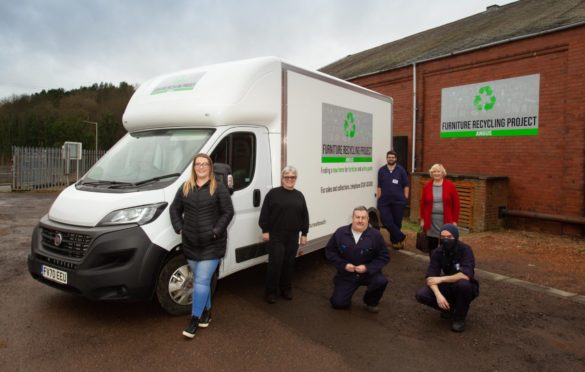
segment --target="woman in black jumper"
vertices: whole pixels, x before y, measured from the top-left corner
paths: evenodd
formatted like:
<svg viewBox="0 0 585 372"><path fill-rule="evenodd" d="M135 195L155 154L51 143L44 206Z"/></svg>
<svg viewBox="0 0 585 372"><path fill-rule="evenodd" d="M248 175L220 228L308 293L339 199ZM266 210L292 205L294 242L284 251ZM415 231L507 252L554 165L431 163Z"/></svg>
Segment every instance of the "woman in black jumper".
<svg viewBox="0 0 585 372"><path fill-rule="evenodd" d="M294 269L294 263L299 245L299 231L300 233L300 245L306 244L309 225L309 217L306 202L302 193L294 188L296 183L297 175L297 169L291 166L286 166L281 173L281 187L276 187L267 193L262 206L259 220L259 224L262 230L262 237L264 241L268 242L267 246L269 259L267 268L266 291L266 301L271 304L275 303L279 288L282 296L288 300L292 300L292 280Z"/></svg>
<svg viewBox="0 0 585 372"><path fill-rule="evenodd" d="M215 179L212 160L207 154L196 154L193 160L191 177L179 189L170 208L170 215L172 224L175 231L182 236L182 250L193 273L192 318L187 328L183 331L183 335L190 338L194 337L198 327L207 327L211 319L211 297L210 284L212 277L218 266L221 258L225 255L227 240L227 228L234 214L234 210L229 192L226 186Z"/></svg>

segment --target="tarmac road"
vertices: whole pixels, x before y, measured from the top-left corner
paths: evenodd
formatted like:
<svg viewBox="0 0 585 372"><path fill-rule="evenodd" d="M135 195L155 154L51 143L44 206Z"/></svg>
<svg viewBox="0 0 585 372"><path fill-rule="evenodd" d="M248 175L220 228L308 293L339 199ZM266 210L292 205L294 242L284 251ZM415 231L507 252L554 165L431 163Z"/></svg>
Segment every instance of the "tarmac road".
<svg viewBox="0 0 585 372"><path fill-rule="evenodd" d="M391 281L378 314L369 314L360 305L363 289L354 296L353 308L348 311L334 311L327 304L334 270L319 252L298 259L293 302L282 300L274 305L265 304L262 297L265 266L260 266L221 280L214 301L213 323L206 329L201 329L193 340L187 340L180 334L188 318L168 316L153 303L97 303L50 288L33 280L25 268L32 228L49 207L56 195L39 193L0 193L0 346L0 371L154 370L302 371L414 371L466 369L481 371L541 370L546 371L585 371L585 305L502 282L481 278L481 295L472 305L467 330L461 334L450 332L448 322L440 319L437 313L415 302L414 293L423 282L425 262L391 250L392 261L385 269Z"/></svg>

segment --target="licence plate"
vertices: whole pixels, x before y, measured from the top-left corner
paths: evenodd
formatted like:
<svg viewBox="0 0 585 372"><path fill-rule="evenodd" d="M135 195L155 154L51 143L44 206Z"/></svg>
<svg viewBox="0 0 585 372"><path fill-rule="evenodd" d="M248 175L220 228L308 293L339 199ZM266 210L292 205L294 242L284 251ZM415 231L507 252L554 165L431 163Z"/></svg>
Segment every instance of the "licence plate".
<svg viewBox="0 0 585 372"><path fill-rule="evenodd" d="M41 270L41 274L44 278L63 284L67 284L67 272L60 270L44 265L42 265Z"/></svg>

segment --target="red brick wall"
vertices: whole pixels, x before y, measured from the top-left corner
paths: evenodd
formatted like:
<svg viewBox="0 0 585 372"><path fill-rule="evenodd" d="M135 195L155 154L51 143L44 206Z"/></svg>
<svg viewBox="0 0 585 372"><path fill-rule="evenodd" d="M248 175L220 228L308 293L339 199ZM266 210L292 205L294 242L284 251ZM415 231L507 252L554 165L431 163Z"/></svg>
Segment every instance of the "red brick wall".
<svg viewBox="0 0 585 372"><path fill-rule="evenodd" d="M360 80L357 84L365 86L382 94L392 97L394 106L393 115L393 136L405 136L409 137L409 156L406 162L408 171L412 170L411 159L412 121L412 107L413 99L412 90L413 86L412 81L412 72L410 67L396 70L389 74L378 75Z"/></svg>
<svg viewBox="0 0 585 372"><path fill-rule="evenodd" d="M585 217L585 26L500 45L417 65L417 120L416 171L427 171L433 163L443 163L449 173L509 176L509 209L575 217ZM540 73L539 135L535 136L463 138L440 138L441 92L443 88L522 76ZM409 151L408 168L411 169L412 133L412 66L402 68L353 81L394 98L394 122L393 135L409 136ZM548 228L549 223L525 219L519 225L563 232L563 227ZM575 232L574 226L564 230Z"/></svg>

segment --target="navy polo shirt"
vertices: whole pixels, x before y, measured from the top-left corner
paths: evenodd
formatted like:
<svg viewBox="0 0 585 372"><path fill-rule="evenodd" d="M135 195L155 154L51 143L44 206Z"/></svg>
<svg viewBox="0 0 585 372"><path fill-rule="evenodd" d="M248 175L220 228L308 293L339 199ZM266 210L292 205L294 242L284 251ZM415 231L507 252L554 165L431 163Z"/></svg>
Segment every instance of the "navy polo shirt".
<svg viewBox="0 0 585 372"><path fill-rule="evenodd" d="M406 199L404 195L404 188L409 186L409 181L408 176L404 168L397 163L392 173L389 169L387 165L381 167L378 172L378 186L381 190L381 195L378 202L380 205L393 204L406 204Z"/></svg>

